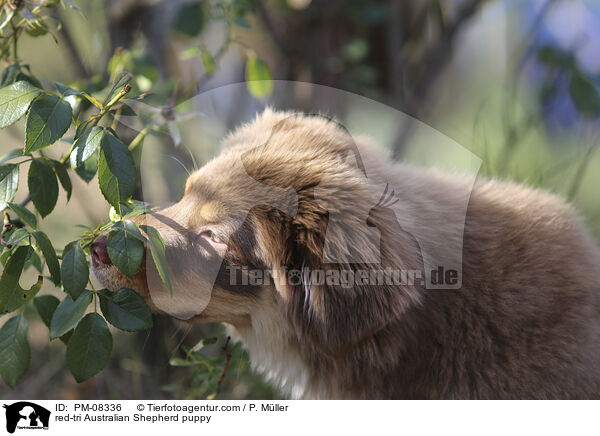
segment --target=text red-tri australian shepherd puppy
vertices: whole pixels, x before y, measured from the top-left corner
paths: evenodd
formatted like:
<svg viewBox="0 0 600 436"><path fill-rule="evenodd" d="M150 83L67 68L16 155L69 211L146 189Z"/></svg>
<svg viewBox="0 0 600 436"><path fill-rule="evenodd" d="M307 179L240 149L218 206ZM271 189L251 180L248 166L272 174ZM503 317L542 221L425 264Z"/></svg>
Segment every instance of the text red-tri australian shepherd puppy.
<svg viewBox="0 0 600 436"><path fill-rule="evenodd" d="M472 188L461 176L394 163L359 137L354 140L337 124L322 117L266 110L253 122L241 127L223 141L222 153L189 177L182 199L172 206L134 220L157 227L165 241L174 289L173 296L161 286L151 261L130 281L109 262L104 239L96 242L91 250L95 275L111 290L129 286L145 298L153 310L193 322L226 322L247 348L254 367L293 398L420 399L507 399L600 398L600 254L571 206L549 193L506 182L477 180ZM425 256L420 247L427 247L429 260L446 250L454 233L462 240L462 286L458 289L430 290L422 280L391 282L353 281L350 285L333 281L288 280L285 271L320 270L326 273L375 269L422 270ZM244 271L268 271L262 281L241 280ZM455 193L469 188L468 207L460 209ZM371 254L380 255L380 263L352 261L352 255L371 259ZM395 198L375 204L382 195L381 183L389 185L383 196ZM325 258L324 248L340 260L336 263ZM373 206L362 218L354 211ZM364 168L349 156L358 153ZM376 228L380 239L367 237Z"/></svg>

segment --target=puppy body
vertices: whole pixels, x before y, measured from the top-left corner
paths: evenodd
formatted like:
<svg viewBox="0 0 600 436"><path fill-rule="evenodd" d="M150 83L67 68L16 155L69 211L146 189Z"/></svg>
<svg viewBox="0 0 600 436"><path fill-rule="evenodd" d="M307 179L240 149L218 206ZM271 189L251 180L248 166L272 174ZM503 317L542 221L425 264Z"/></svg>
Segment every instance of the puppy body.
<svg viewBox="0 0 600 436"><path fill-rule="evenodd" d="M95 267L96 274L110 289L131 286L150 301L155 309L175 316L180 309L191 322L225 321L248 349L253 365L293 398L600 398L600 254L572 208L553 195L511 183L481 180L473 185L462 176L392 164L363 139L351 140L337 125L321 118L267 111L254 122L243 127L224 141L223 153L189 178L183 200L162 213L193 234L203 234L208 227L227 236L229 243L223 258L226 266L250 266L270 271L275 280L250 289L230 285L218 275L214 287L192 286L203 273L187 269L173 273L175 284L184 287L183 297L157 300L147 287L152 271L142 271L132 282L109 266ZM391 268L417 270L452 257L458 239L462 252L462 286L458 289L428 289L420 283L374 285L362 282L349 288L334 284L289 283L276 278L281 271L307 268L330 271ZM187 256L207 257L194 243L184 244L180 235L169 237L174 227L165 228L165 220L149 216L145 219L164 234L167 248L183 250ZM182 306L201 293L211 295L206 309L192 317ZM389 185L398 198L393 205L377 205L381 184ZM374 242L357 209L368 209L369 226L378 230L382 238ZM378 264L349 260L357 254L381 256ZM357 150L364 168L347 157ZM327 261L325 252L342 262ZM223 247L209 241L217 252ZM462 199L468 198L466 214Z"/></svg>
<svg viewBox="0 0 600 436"><path fill-rule="evenodd" d="M423 290L418 303L406 310L403 315L341 358L332 359L297 337L297 333L280 317L276 304L264 304L265 312L253 319L252 327L238 328L239 336L248 349L255 367L276 382L295 398L332 398L505 399L600 398L600 303L598 281L598 253L590 238L569 206L554 196L510 183L494 181L476 182L469 204L464 235L463 287L459 290ZM456 176L416 171L399 165L389 170L407 171L407 180L398 180L398 186L414 185L412 192L421 200L427 199L433 209L446 199L443 192L460 190ZM444 216L445 207L433 219ZM432 233L432 227L422 231ZM460 185L467 182L458 178Z"/></svg>

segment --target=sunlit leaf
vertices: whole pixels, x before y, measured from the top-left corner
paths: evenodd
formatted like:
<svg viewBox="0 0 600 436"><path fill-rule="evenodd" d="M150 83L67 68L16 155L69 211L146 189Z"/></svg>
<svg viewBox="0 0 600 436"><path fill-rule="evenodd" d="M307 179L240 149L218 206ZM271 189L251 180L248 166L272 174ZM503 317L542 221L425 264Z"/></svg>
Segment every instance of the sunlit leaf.
<svg viewBox="0 0 600 436"><path fill-rule="evenodd" d="M0 90L0 128L4 128L15 123L27 112L31 103L39 94L41 90L26 81L19 81Z"/></svg>
<svg viewBox="0 0 600 436"><path fill-rule="evenodd" d="M62 137L69 127L71 123L72 112L71 105L64 100L58 97L50 95L40 95L32 104L27 118L26 133L25 153L30 153L48 146L52 144Z"/></svg>
<svg viewBox="0 0 600 436"><path fill-rule="evenodd" d="M247 61L246 66L246 78L248 89L252 95L258 98L262 98L271 94L273 90L273 83L271 73L266 63L254 56L250 56Z"/></svg>
<svg viewBox="0 0 600 436"><path fill-rule="evenodd" d="M11 166L9 172L4 176L0 182L0 209L6 208L9 202L13 201L15 195L17 191L19 182L19 166ZM0 167L0 171L2 171L1 168L6 165L1 165Z"/></svg>
<svg viewBox="0 0 600 436"><path fill-rule="evenodd" d="M133 194L136 184L137 175L133 159L127 147L118 139L112 134L106 133L102 139L99 165L98 170L98 180L101 191L106 200L120 212L120 202L125 202Z"/></svg>
<svg viewBox="0 0 600 436"><path fill-rule="evenodd" d="M114 265L125 275L132 278L140 268L144 253L144 239L137 227L132 221L120 221L115 223L110 232L107 241L107 249L109 257Z"/></svg>
<svg viewBox="0 0 600 436"><path fill-rule="evenodd" d="M203 51L202 49L202 56L201 56L204 68L208 74L213 74L216 69L217 66L214 58L210 52L208 50L204 49Z"/></svg>

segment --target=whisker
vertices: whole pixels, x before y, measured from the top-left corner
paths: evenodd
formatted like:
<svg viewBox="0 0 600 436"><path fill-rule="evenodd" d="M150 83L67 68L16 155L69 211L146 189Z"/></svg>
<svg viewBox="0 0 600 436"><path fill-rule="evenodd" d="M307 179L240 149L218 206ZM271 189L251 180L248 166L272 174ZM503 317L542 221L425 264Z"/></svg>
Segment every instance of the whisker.
<svg viewBox="0 0 600 436"><path fill-rule="evenodd" d="M193 326L186 326L185 333L184 331L183 335L178 343L174 348L174 349L171 353L169 359L169 361L174 357L180 348L184 341L191 331L192 327ZM173 337L183 329L179 328L178 329L173 336Z"/></svg>
<svg viewBox="0 0 600 436"><path fill-rule="evenodd" d="M142 352L144 351L149 339L151 332L152 331L148 330L142 346Z"/></svg>
<svg viewBox="0 0 600 436"><path fill-rule="evenodd" d="M177 157L169 155L165 155L179 163L189 176L191 174L190 172L182 162Z"/></svg>
<svg viewBox="0 0 600 436"><path fill-rule="evenodd" d="M199 168L195 157L191 150L188 148L184 146L183 147L189 154L193 164L194 168L194 170L197 170Z"/></svg>

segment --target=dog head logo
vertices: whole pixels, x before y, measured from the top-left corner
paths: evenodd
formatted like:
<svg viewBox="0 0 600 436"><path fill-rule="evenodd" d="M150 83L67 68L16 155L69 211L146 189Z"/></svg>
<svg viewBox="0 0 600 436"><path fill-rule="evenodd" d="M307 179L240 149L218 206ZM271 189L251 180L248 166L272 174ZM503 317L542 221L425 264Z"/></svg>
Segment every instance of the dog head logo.
<svg viewBox="0 0 600 436"><path fill-rule="evenodd" d="M14 433L17 428L22 429L47 429L49 425L50 411L34 403L22 401L8 405L4 405L6 417L6 428L9 433Z"/></svg>

